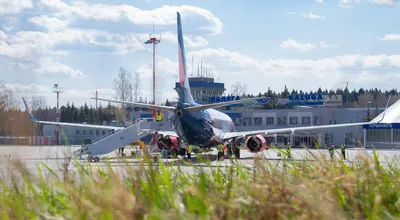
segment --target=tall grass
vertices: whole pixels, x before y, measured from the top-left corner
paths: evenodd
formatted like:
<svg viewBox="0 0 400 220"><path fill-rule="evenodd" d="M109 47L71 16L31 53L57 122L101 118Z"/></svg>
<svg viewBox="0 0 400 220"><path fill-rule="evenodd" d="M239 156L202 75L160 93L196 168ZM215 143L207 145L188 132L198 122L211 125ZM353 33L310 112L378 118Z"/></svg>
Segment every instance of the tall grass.
<svg viewBox="0 0 400 220"><path fill-rule="evenodd" d="M59 172L52 170L44 164L37 166L37 174L33 174L19 161L10 161L12 171L8 177L9 183L4 180L0 181L0 215L2 219L50 219L54 217L62 217L66 219L273 219L390 219L399 217L400 171L396 160L383 167L375 153L373 157L360 156L358 163L349 163L339 160L331 161L315 154L314 161L286 161L272 162L256 157L252 167L240 165L237 161L231 161L232 166L216 166L207 161L201 162L204 166L193 166L189 164L171 165L167 166L162 162L155 164L146 158L136 166L126 163L120 173L108 163L104 168L97 168L97 164L82 164L74 161L75 169ZM195 172L187 172L190 168Z"/></svg>

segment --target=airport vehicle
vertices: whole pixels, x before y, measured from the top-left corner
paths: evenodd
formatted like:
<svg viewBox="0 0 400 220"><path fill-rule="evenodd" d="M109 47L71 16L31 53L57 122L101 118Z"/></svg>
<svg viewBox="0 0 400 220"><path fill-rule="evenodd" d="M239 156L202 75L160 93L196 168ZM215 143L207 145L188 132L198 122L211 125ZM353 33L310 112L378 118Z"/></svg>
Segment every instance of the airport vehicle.
<svg viewBox="0 0 400 220"><path fill-rule="evenodd" d="M264 136L267 134L286 133L292 133L299 131L336 128L352 126L360 126L369 124L386 123L394 122L400 118L400 101L398 101L388 108L390 97L385 111L369 122L340 124L299 127L294 127L273 129L246 131L238 132L234 131L234 124L231 118L227 115L213 108L221 107L241 103L255 101L260 98L253 98L201 105L195 102L191 94L188 77L186 70L186 63L183 37L180 13L177 12L178 51L179 65L179 82L181 88L178 93L179 98L178 103L174 106L165 106L150 104L139 103L91 97L98 100L125 104L157 110L164 110L173 112L172 120L174 131L151 131L162 135L157 142L158 146L172 143L176 143L178 138L197 147L206 147L204 148L214 147L218 144L236 138L245 138L245 146L247 150L253 153L261 152L267 148L266 140ZM31 119L35 122L42 124L53 124L63 126L77 126L108 129L124 129L119 127L95 125L88 125L58 122L37 121L29 111Z"/></svg>

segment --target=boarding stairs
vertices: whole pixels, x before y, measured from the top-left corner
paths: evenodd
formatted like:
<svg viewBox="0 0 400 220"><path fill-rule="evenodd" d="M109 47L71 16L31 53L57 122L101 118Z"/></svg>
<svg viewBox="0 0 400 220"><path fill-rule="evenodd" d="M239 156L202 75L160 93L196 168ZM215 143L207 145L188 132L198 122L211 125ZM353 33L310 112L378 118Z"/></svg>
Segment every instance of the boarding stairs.
<svg viewBox="0 0 400 220"><path fill-rule="evenodd" d="M125 146L149 134L152 131L148 129L144 130L141 130L140 126L143 121L138 121L130 125L123 129L117 130L99 138L94 140L88 145L82 147L82 149L78 150L77 155L81 156L85 155L89 155L90 158L95 158L98 162L98 156L101 155L107 154L114 151L122 146Z"/></svg>

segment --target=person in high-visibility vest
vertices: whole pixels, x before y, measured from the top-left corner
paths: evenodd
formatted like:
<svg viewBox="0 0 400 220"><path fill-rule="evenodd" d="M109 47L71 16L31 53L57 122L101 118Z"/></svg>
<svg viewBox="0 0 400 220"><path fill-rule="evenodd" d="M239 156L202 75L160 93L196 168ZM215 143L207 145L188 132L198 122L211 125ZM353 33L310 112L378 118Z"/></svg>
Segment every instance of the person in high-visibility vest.
<svg viewBox="0 0 400 220"><path fill-rule="evenodd" d="M119 149L119 152L121 156L124 156L124 152L123 154L125 146L121 146Z"/></svg>
<svg viewBox="0 0 400 220"><path fill-rule="evenodd" d="M157 122L158 121L162 121L164 117L164 114L162 113L158 110L156 114L154 116Z"/></svg>
<svg viewBox="0 0 400 220"><path fill-rule="evenodd" d="M288 142L287 149L288 160L289 159L293 159L291 153L291 146L290 142Z"/></svg>
<svg viewBox="0 0 400 220"><path fill-rule="evenodd" d="M190 161L191 158L192 146L190 143L187 148L187 157Z"/></svg>
<svg viewBox="0 0 400 220"><path fill-rule="evenodd" d="M329 152L332 160L334 158L334 154L335 148L334 150L334 145L332 144L329 148Z"/></svg>
<svg viewBox="0 0 400 220"><path fill-rule="evenodd" d="M346 145L343 144L340 146L343 159L345 160L346 158L345 149L346 151Z"/></svg>
<svg viewBox="0 0 400 220"><path fill-rule="evenodd" d="M218 161L222 159L223 157L223 151L224 147L223 147L222 143L221 143L217 145L218 154L217 159Z"/></svg>

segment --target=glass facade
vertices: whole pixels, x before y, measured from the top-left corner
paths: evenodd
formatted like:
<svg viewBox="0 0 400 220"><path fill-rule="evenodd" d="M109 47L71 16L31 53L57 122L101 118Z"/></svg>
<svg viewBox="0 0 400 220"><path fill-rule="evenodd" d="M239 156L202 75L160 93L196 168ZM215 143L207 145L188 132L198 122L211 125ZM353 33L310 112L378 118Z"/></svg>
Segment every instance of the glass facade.
<svg viewBox="0 0 400 220"><path fill-rule="evenodd" d="M266 117L266 124L269 125L274 125L274 117Z"/></svg>
<svg viewBox="0 0 400 220"><path fill-rule="evenodd" d="M321 116L315 116L314 119L314 125L322 125L323 123L323 117Z"/></svg>
<svg viewBox="0 0 400 220"><path fill-rule="evenodd" d="M309 116L303 116L302 119L302 124L305 125L310 125L311 121L310 123L311 119Z"/></svg>
<svg viewBox="0 0 400 220"><path fill-rule="evenodd" d="M254 125L258 126L262 125L262 117L255 117L254 120Z"/></svg>
<svg viewBox="0 0 400 220"><path fill-rule="evenodd" d="M286 117L278 117L278 125L286 125L287 124L286 121Z"/></svg>
<svg viewBox="0 0 400 220"><path fill-rule="evenodd" d="M290 124L293 125L297 125L298 123L298 118L296 117L290 117Z"/></svg>
<svg viewBox="0 0 400 220"><path fill-rule="evenodd" d="M391 142L391 129L368 129L367 132L367 138L368 142Z"/></svg>
<svg viewBox="0 0 400 220"><path fill-rule="evenodd" d="M383 126L376 128L372 128L368 127L364 128L364 131L366 135L366 139L367 141L366 146L369 148L383 149L400 148L400 123L394 123L390 124L383 124Z"/></svg>

